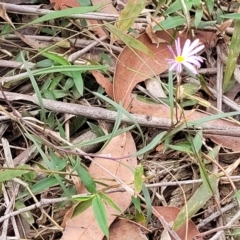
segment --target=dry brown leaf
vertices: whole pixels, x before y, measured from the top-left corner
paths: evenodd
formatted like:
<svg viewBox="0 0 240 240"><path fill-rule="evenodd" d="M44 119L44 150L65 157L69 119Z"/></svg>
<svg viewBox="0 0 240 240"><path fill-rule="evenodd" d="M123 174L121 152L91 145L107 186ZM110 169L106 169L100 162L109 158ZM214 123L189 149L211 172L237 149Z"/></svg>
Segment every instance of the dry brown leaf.
<svg viewBox="0 0 240 240"><path fill-rule="evenodd" d="M126 183L131 183L133 180L133 172L129 170L129 168L134 169L137 164L137 159L134 157L123 159L119 161L101 158L95 158L93 163L89 166L89 172L93 178L108 185L115 185L119 182L114 181L112 176L97 165L96 163L100 164L104 168L113 174ZM88 208L88 209L78 216L72 219L69 219L66 223L66 227L61 240L81 240L85 239L90 240L99 240L103 238L103 234L98 225L95 218L92 208ZM114 137L104 149L99 153L104 155L111 154L112 157L119 157L128 156L136 152L136 147L133 139L130 133L128 132L115 137ZM127 209L131 202L131 195L127 192L116 192L108 194L108 195L120 208L123 212ZM109 225L113 222L116 217L115 215L120 213L113 208L106 204L107 216ZM98 185L98 189L104 188L102 185ZM129 167L127 169L126 165Z"/></svg>
<svg viewBox="0 0 240 240"><path fill-rule="evenodd" d="M109 96L112 98L113 98L113 86L109 79L104 76L101 72L94 70L90 72L92 73L92 74L95 78L99 85L103 87L108 95Z"/></svg>
<svg viewBox="0 0 240 240"><path fill-rule="evenodd" d="M240 141L239 137L220 136L214 135L210 135L206 134L205 137L209 138L215 143L218 145L219 145L226 148L231 149L235 151L240 151Z"/></svg>
<svg viewBox="0 0 240 240"><path fill-rule="evenodd" d="M109 14L118 14L116 15L120 14L118 12L113 5L113 1L111 0L91 0L93 6L96 5L102 4L103 6L99 11L99 12Z"/></svg>
<svg viewBox="0 0 240 240"><path fill-rule="evenodd" d="M80 5L77 0L50 0L50 2L55 4L54 7L55 10L59 10L68 8L71 7L69 8L75 7L79 7Z"/></svg>
<svg viewBox="0 0 240 240"><path fill-rule="evenodd" d="M175 207L166 207L154 206L153 209L154 209L153 214L157 217L158 217L161 222L161 218L159 218L159 215L165 219L165 221L171 225L173 223L177 216L180 211L181 210ZM191 240L196 238L196 236L200 234L196 226L191 219L188 221L187 234L186 233L186 224L185 224L177 231L176 232L180 238L185 240L186 239L185 237L187 236L187 240ZM199 237L197 239L201 240L203 239ZM174 239L173 237L172 240Z"/></svg>
<svg viewBox="0 0 240 240"><path fill-rule="evenodd" d="M136 97L131 93L136 84L154 76L160 74L168 69L168 64L165 58L171 58L172 56L167 47L167 43L161 43L160 42L158 49L150 40L146 34L143 34L137 39L149 48L154 54L152 58L136 50L138 57L134 54L130 48L126 47L124 49L120 55L117 63L114 78L114 83L113 87L114 99L117 102L121 102L123 106L131 112L134 113L152 116L170 118L170 108L166 106L158 104L149 104L136 99ZM216 34L208 32L199 31L195 34L201 41L207 45L214 46L216 39ZM195 111L184 111L184 118L188 120L196 120L207 116L206 114ZM224 146L229 146L224 136L212 136L209 137L212 138L220 144ZM210 122L225 127L234 126L234 124L230 122L222 120L215 120ZM230 148L234 150L239 150L240 142L240 138L235 138L227 137L228 141L232 140L236 144ZM162 31L157 33L158 37L167 41L168 43L171 40L170 35ZM181 36L180 39L182 45L184 44L185 38Z"/></svg>
<svg viewBox="0 0 240 240"><path fill-rule="evenodd" d="M124 240L145 240L149 239L144 235L139 226L128 221L126 220L120 219L116 221L110 226L109 232L110 230L110 239L113 240L123 240L123 236L124 236ZM105 236L103 240L107 240Z"/></svg>
<svg viewBox="0 0 240 240"><path fill-rule="evenodd" d="M9 18L7 13L6 10L2 4L0 4L0 17L2 18L8 23L15 29L15 27L12 22L10 18Z"/></svg>

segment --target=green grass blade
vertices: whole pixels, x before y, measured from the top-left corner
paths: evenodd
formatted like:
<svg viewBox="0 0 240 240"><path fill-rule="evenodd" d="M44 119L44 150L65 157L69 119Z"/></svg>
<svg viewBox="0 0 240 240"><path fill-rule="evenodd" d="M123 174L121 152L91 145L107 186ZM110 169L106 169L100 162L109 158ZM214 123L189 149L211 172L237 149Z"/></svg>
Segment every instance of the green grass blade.
<svg viewBox="0 0 240 240"><path fill-rule="evenodd" d="M141 13L141 12L144 8L147 1L145 0L137 0L139 1L133 0L129 0L122 11L121 12L119 16L119 19L116 24L119 29L123 32L125 32L129 30L129 29L135 21L135 20Z"/></svg>
<svg viewBox="0 0 240 240"><path fill-rule="evenodd" d="M112 33L118 37L116 38L118 38L124 42L128 47L135 49L146 54L146 55L153 56L152 50L151 52L150 49L142 43L141 42L120 30L116 27L110 24L106 24L106 28Z"/></svg>
<svg viewBox="0 0 240 240"><path fill-rule="evenodd" d="M174 222L173 227L174 230L178 230L187 220L191 219L191 217L201 209L212 196L213 194L214 193L208 189L210 188L206 188L204 184L202 184L195 192L192 197L188 200L187 205L182 208ZM216 190L218 185L218 180L216 176L212 175L210 175L209 178L209 180L211 184L211 189Z"/></svg>
<svg viewBox="0 0 240 240"><path fill-rule="evenodd" d="M46 115L45 115L46 113L43 103L41 94L36 81L26 61L25 60L24 56L22 51L20 52L21 56L24 66L26 69L32 84L34 90L38 99L41 110L41 121L44 121L42 122L46 123Z"/></svg>
<svg viewBox="0 0 240 240"><path fill-rule="evenodd" d="M240 53L240 49L239 45L240 41L240 20L236 20L235 22L234 31L231 39L231 43L229 49L228 55L225 72L223 82L223 91L225 92L227 88L232 76L237 63L237 60Z"/></svg>
<svg viewBox="0 0 240 240"><path fill-rule="evenodd" d="M155 137L148 145L138 151L134 154L132 155L135 156L141 155L155 148L161 141L166 134L168 132L164 131L162 132Z"/></svg>
<svg viewBox="0 0 240 240"><path fill-rule="evenodd" d="M0 174L0 182L12 180L13 178L21 176L24 174L25 174L29 172L28 170L19 170L15 168L16 169L5 169L3 172L1 169Z"/></svg>
<svg viewBox="0 0 240 240"><path fill-rule="evenodd" d="M106 145L107 147L107 145L116 134L119 128L121 123L122 113L122 111L121 113L118 109L117 112L118 113L116 119L114 123L114 126L111 133L110 134L109 138L108 139L105 143L103 147L102 147L103 149Z"/></svg>
<svg viewBox="0 0 240 240"><path fill-rule="evenodd" d="M148 223L150 221L152 213L152 204L150 196L148 189L143 182L142 189L142 193L143 193L147 208L147 214L146 223Z"/></svg>
<svg viewBox="0 0 240 240"><path fill-rule="evenodd" d="M93 12L96 11L102 7L103 6L102 4L100 5L93 6L81 7L69 8L57 11L52 11L54 12L50 13L38 18L35 20L31 22L24 26L32 25L34 24L59 18L67 17L71 17L72 14L84 14L89 12Z"/></svg>
<svg viewBox="0 0 240 240"><path fill-rule="evenodd" d="M131 115L128 111L118 104L105 96L102 95L96 92L92 92L94 95L101 99L102 99L107 102L113 106L119 111L121 112L133 122L138 129L142 137L142 139L144 139L143 134L143 133L139 124L138 123Z"/></svg>

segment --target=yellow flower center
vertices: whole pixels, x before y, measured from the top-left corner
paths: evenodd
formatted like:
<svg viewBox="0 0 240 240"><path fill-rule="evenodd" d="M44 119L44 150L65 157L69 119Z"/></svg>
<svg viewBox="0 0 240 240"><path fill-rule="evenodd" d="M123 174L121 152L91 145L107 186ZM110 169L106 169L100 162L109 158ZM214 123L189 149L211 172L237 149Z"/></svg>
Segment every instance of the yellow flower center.
<svg viewBox="0 0 240 240"><path fill-rule="evenodd" d="M184 62L185 58L184 57L180 55L181 56L176 56L175 60L179 63L180 63Z"/></svg>

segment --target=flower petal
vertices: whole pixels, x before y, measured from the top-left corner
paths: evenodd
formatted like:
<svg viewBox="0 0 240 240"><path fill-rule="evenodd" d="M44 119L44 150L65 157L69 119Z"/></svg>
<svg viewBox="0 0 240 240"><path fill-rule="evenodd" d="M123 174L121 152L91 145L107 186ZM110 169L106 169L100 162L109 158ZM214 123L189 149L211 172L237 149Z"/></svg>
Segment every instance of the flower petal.
<svg viewBox="0 0 240 240"><path fill-rule="evenodd" d="M175 40L176 52L177 52L177 56L180 56L181 55L181 51L180 38L179 37Z"/></svg>
<svg viewBox="0 0 240 240"><path fill-rule="evenodd" d="M188 55L189 51L189 49L191 42L189 39L187 39L184 45L181 55L184 56Z"/></svg>
<svg viewBox="0 0 240 240"><path fill-rule="evenodd" d="M197 71L192 64L188 63L189 62L185 62L182 64L194 74L197 74Z"/></svg>
<svg viewBox="0 0 240 240"><path fill-rule="evenodd" d="M195 48L197 47L199 43L199 39L195 39L191 44L189 47L188 52L189 53Z"/></svg>
<svg viewBox="0 0 240 240"><path fill-rule="evenodd" d="M175 59L176 56L173 50L172 46L169 45L167 46L170 51L174 57Z"/></svg>
<svg viewBox="0 0 240 240"><path fill-rule="evenodd" d="M202 62L202 59L198 59L200 58L193 56L188 58L187 58L185 62L187 62L191 64L195 65L199 67L201 66L200 62Z"/></svg>
<svg viewBox="0 0 240 240"><path fill-rule="evenodd" d="M175 63L170 66L169 71L171 71L177 68L178 63L175 62Z"/></svg>
<svg viewBox="0 0 240 240"><path fill-rule="evenodd" d="M192 50L191 49L191 53L190 51L186 56L186 57L191 56L197 53L198 53L203 49L204 49L205 46L203 45L201 45L196 48Z"/></svg>

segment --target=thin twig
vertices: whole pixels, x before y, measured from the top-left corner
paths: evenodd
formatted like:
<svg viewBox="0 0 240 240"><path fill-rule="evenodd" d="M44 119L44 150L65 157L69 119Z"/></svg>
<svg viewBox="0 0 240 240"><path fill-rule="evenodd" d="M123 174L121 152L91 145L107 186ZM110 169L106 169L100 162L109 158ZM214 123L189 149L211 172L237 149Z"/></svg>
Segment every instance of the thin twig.
<svg viewBox="0 0 240 240"><path fill-rule="evenodd" d="M104 109L99 107L85 106L79 104L60 102L46 99L42 99L43 106L49 110L59 113L66 113L70 114L83 116L88 117L92 119L102 120L115 121L118 115L117 112L112 111ZM131 117L135 119L140 125L150 127L155 127L165 129L169 129L172 125L170 118L163 118L151 116L136 114L131 114ZM223 126L210 123L205 123L202 125L203 133L210 134L230 136L240 136L240 127L231 126L231 127L227 126ZM4 92L5 98L1 92L0 95L0 99L5 99L6 97L9 101L24 100L39 105L39 102L36 96L32 96L21 94L9 92ZM127 117L128 116L122 115L122 122L133 124L132 120ZM195 130L199 130L198 128Z"/></svg>

